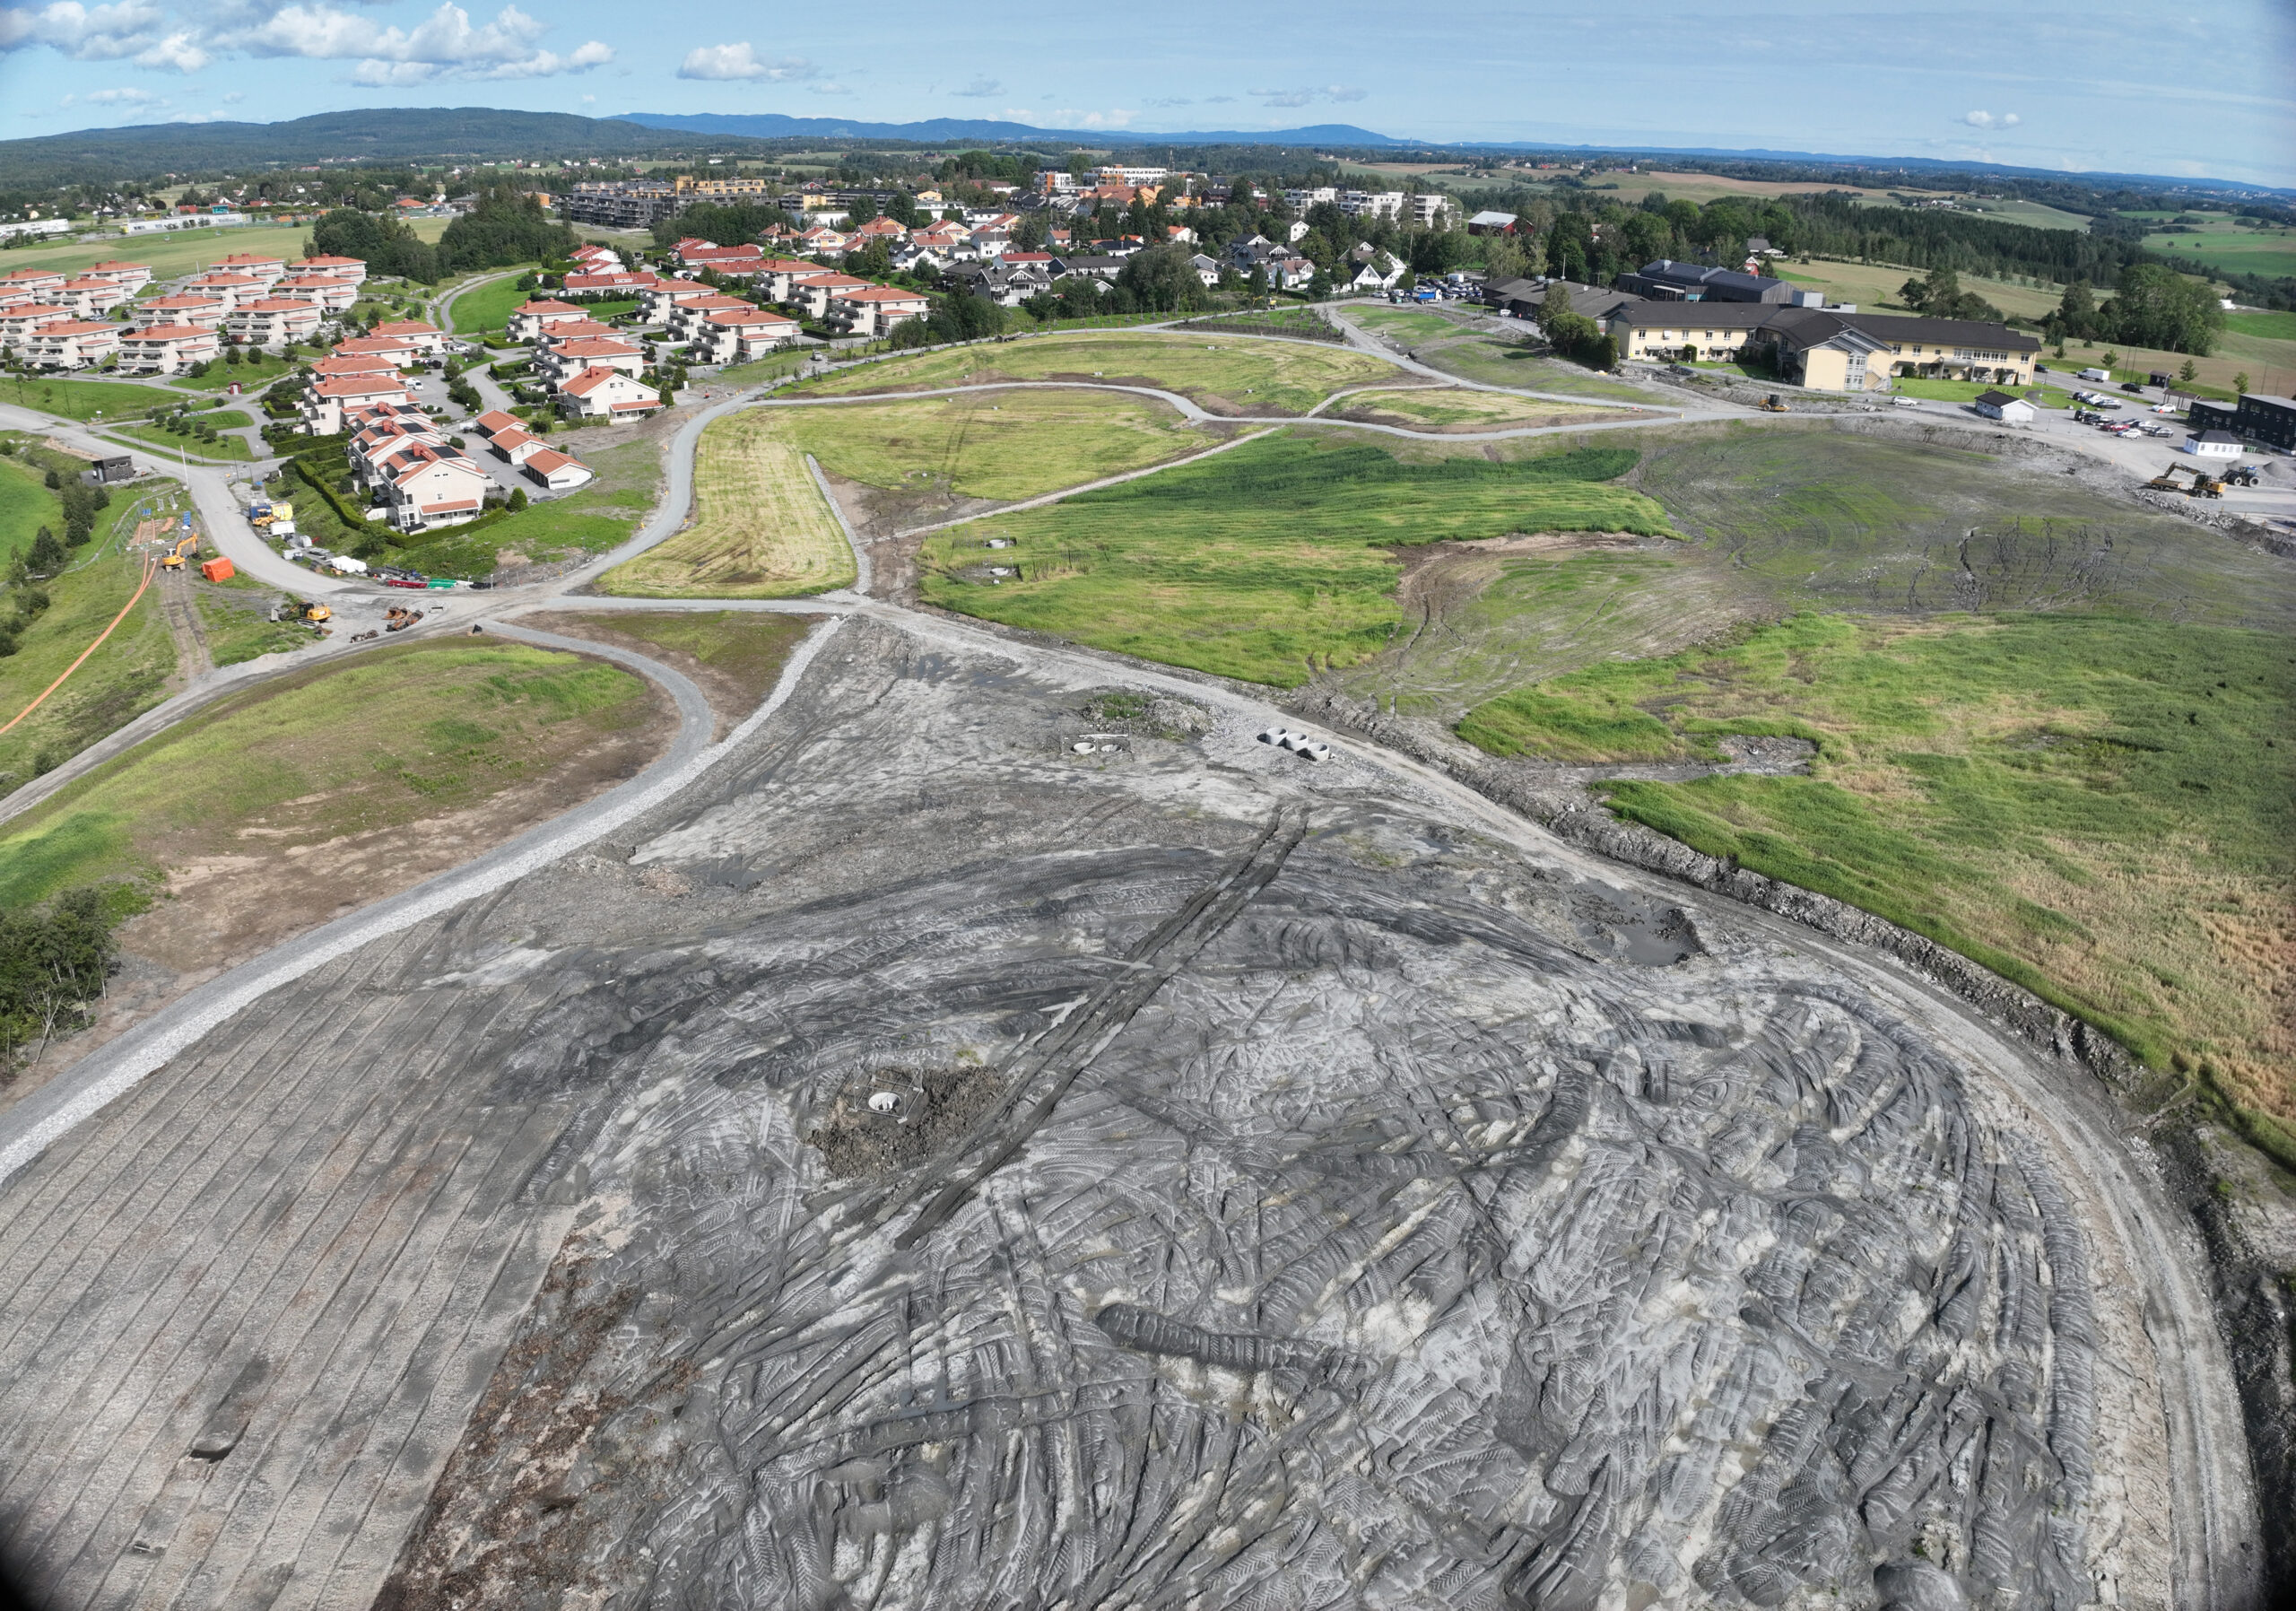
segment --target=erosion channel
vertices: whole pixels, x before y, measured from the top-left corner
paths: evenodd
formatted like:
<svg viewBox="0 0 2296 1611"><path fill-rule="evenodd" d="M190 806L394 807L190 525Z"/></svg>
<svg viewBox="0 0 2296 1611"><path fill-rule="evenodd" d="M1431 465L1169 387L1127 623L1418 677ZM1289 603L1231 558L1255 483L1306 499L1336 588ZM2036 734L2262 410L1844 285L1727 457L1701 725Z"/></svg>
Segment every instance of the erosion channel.
<svg viewBox="0 0 2296 1611"><path fill-rule="evenodd" d="M1773 920L1609 865L1361 757L1317 765L1266 745L1233 696L1094 702L1122 675L1104 663L846 619L783 710L685 793L589 850L339 960L234 1017L0 1188L2 1550L57 1607L1106 1607L2082 1606L2201 1604L2178 1562L2251 1546L2246 1492L2220 1494L2221 1540L2179 1537L2177 1371L2146 1326L2162 1276L2129 1227L2151 1218L2055 1076L1936 991Z"/></svg>

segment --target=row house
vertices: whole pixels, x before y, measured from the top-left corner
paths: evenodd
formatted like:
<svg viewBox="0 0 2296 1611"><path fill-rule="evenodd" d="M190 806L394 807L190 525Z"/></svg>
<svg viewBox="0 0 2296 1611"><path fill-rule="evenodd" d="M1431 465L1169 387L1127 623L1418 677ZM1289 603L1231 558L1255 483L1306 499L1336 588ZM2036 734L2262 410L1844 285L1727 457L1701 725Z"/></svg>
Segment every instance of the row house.
<svg viewBox="0 0 2296 1611"><path fill-rule="evenodd" d="M283 276L288 268L284 258L255 254L230 254L213 266L214 271L246 276L257 280L267 287Z"/></svg>
<svg viewBox="0 0 2296 1611"><path fill-rule="evenodd" d="M305 432L316 435L333 435L344 430L346 412L386 403L411 408L414 398L404 379L395 372L385 374L336 376L315 381L307 390L298 408Z"/></svg>
<svg viewBox="0 0 2296 1611"><path fill-rule="evenodd" d="M71 308L78 319L99 318L128 300L131 294L115 282L90 276L68 280L46 299Z"/></svg>
<svg viewBox="0 0 2296 1611"><path fill-rule="evenodd" d="M363 283L368 270L364 260L335 255L312 255L293 265L293 272L300 276L317 276L356 287Z"/></svg>
<svg viewBox="0 0 2296 1611"><path fill-rule="evenodd" d="M49 370L77 370L94 366L118 353L121 327L109 322L72 319L45 326L22 344L20 354L33 368Z"/></svg>
<svg viewBox="0 0 2296 1611"><path fill-rule="evenodd" d="M754 361L798 338L800 325L786 317L756 308L712 310L686 349L689 359L698 363L731 364Z"/></svg>
<svg viewBox="0 0 2296 1611"><path fill-rule="evenodd" d="M61 271L44 269L25 269L0 275L0 299L44 302L65 284L68 276Z"/></svg>
<svg viewBox="0 0 2296 1611"><path fill-rule="evenodd" d="M563 277L562 294L569 297L626 297L638 296L659 283L659 277L649 272L614 270L591 273L570 273Z"/></svg>
<svg viewBox="0 0 2296 1611"><path fill-rule="evenodd" d="M436 355L443 352L447 339L444 332L435 326L421 320L379 321L372 328L370 335L381 338L403 339L411 343L423 355Z"/></svg>
<svg viewBox="0 0 2296 1611"><path fill-rule="evenodd" d="M712 292L709 295L683 299L674 307L665 324L665 338L673 344L690 343L700 335L709 315L718 312L735 312L752 310L754 304L720 292Z"/></svg>
<svg viewBox="0 0 2296 1611"><path fill-rule="evenodd" d="M828 271L821 264L798 258L775 257L762 263L753 284L771 301L787 302L790 300L792 285L799 279L817 275Z"/></svg>
<svg viewBox="0 0 2296 1611"><path fill-rule="evenodd" d="M19 304L0 309L0 344L19 344L46 327L72 320L74 315L69 308L44 302Z"/></svg>
<svg viewBox="0 0 2296 1611"><path fill-rule="evenodd" d="M515 415L501 410L491 410L478 415L471 422L470 430L491 440L506 431L524 431L525 422Z"/></svg>
<svg viewBox="0 0 2296 1611"><path fill-rule="evenodd" d="M691 269L710 269L722 274L742 274L754 272L763 258L762 248L751 242L726 248L697 238L688 238L680 241L674 250L681 266Z"/></svg>
<svg viewBox="0 0 2296 1611"><path fill-rule="evenodd" d="M609 248L596 243L586 243L576 248L570 255L570 260L581 273L615 272L622 268L622 261L617 254Z"/></svg>
<svg viewBox="0 0 2296 1611"><path fill-rule="evenodd" d="M227 316L225 327L234 342L251 346L276 346L291 342L309 340L317 335L322 318L322 310L315 304L287 298L264 298L239 305Z"/></svg>
<svg viewBox="0 0 2296 1611"><path fill-rule="evenodd" d="M267 292L268 283L257 277L226 272L213 272L186 280L179 288L184 292L218 297L226 303L227 310L242 301L257 300Z"/></svg>
<svg viewBox="0 0 2296 1611"><path fill-rule="evenodd" d="M827 318L831 301L841 294L870 287L873 283L857 276L833 271L803 277L793 277L788 303L802 309L807 318L818 322Z"/></svg>
<svg viewBox="0 0 2296 1611"><path fill-rule="evenodd" d="M180 372L199 362L211 361L220 355L222 342L216 327L205 326L160 324L128 329L118 335L119 370L125 373L171 374Z"/></svg>
<svg viewBox="0 0 2296 1611"><path fill-rule="evenodd" d="M153 270L149 265L116 260L104 260L83 271L83 277L107 280L121 287L126 295L131 297L149 284L153 277Z"/></svg>
<svg viewBox="0 0 2296 1611"><path fill-rule="evenodd" d="M317 378L326 379L347 375L370 375L396 373L396 367L387 359L368 355L345 355L338 353L316 360L309 367Z"/></svg>
<svg viewBox="0 0 2296 1611"><path fill-rule="evenodd" d="M537 444L537 449L524 459L519 466L523 474L551 492L570 492L594 479L595 473L586 464L570 455Z"/></svg>
<svg viewBox="0 0 2296 1611"><path fill-rule="evenodd" d="M326 316L349 311L358 298L358 286L347 282L325 276L297 273L283 277L273 289L273 296L308 302Z"/></svg>
<svg viewBox="0 0 2296 1611"><path fill-rule="evenodd" d="M647 326L665 326L671 321L677 309L686 302L725 295L718 288L692 281L664 278L653 288L642 293L639 318Z"/></svg>
<svg viewBox="0 0 2296 1611"><path fill-rule="evenodd" d="M422 445L448 447L448 439L427 415L416 410L380 408L361 414L344 452L355 483L361 488L371 488L389 477L393 463L412 447Z"/></svg>
<svg viewBox="0 0 2296 1611"><path fill-rule="evenodd" d="M656 388L612 368L599 367L587 370L567 380L558 390L557 401L560 411L570 418L612 422L643 419L663 407L661 395Z"/></svg>
<svg viewBox="0 0 2296 1611"><path fill-rule="evenodd" d="M548 349L568 342L623 339L624 332L586 317L580 320L561 322L543 330L533 344L537 355Z"/></svg>
<svg viewBox="0 0 2296 1611"><path fill-rule="evenodd" d="M391 474L381 484L389 523L400 531L412 532L465 522L481 515L491 480L477 464L448 445L420 444L408 448L394 461Z"/></svg>
<svg viewBox="0 0 2296 1611"><path fill-rule="evenodd" d="M857 335L872 337L883 335L900 324L928 315L931 302L922 292L872 284L831 293L827 322Z"/></svg>
<svg viewBox="0 0 2296 1611"><path fill-rule="evenodd" d="M552 299L532 299L513 309L508 320L507 332L511 340L522 343L533 342L545 330L556 325L589 319L587 311L574 304Z"/></svg>
<svg viewBox="0 0 2296 1611"><path fill-rule="evenodd" d="M334 355L340 357L381 358L396 368L412 365L417 359L419 349L414 342L405 338L378 335L351 338L336 344L333 350Z"/></svg>
<svg viewBox="0 0 2296 1611"><path fill-rule="evenodd" d="M554 388L573 377L593 368L607 368L635 378L646 369L646 355L641 348L624 341L608 338L593 338L556 343L537 353L533 367L545 383Z"/></svg>
<svg viewBox="0 0 2296 1611"><path fill-rule="evenodd" d="M130 310L130 322L138 328L163 326L193 326L212 329L221 328L231 308L228 300L222 297L187 292L139 303Z"/></svg>

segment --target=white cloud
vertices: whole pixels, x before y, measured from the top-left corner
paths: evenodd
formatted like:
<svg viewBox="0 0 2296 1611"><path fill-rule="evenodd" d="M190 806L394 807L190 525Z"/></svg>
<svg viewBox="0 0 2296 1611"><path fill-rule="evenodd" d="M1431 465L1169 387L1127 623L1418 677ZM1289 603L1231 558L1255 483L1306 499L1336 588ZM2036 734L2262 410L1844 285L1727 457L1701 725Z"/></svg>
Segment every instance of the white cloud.
<svg viewBox="0 0 2296 1611"><path fill-rule="evenodd" d="M1292 89L1257 89L1248 91L1251 96L1260 99L1264 106L1271 108L1292 108L1303 107L1319 100L1338 102L1352 102L1365 100L1369 91L1356 86L1329 85L1318 87L1313 86Z"/></svg>
<svg viewBox="0 0 2296 1611"><path fill-rule="evenodd" d="M448 3L411 30L382 26L369 18L317 4L286 6L256 26L217 38L216 42L258 56L358 61L352 82L370 85L407 85L439 76L480 79L521 79L585 71L613 60L613 51L601 41L591 40L563 55L537 48L547 25L509 4L484 26L473 26L467 11Z"/></svg>
<svg viewBox="0 0 2296 1611"><path fill-rule="evenodd" d="M1987 129L2015 127L2022 121L2019 115L2014 113L1996 114L1983 110L1972 110L1965 115L1961 121L1971 126Z"/></svg>
<svg viewBox="0 0 2296 1611"><path fill-rule="evenodd" d="M246 99L244 91L232 91L223 94L221 98L224 104L238 104Z"/></svg>
<svg viewBox="0 0 2296 1611"><path fill-rule="evenodd" d="M42 8L0 8L0 51L43 44L78 60L116 60L133 56L151 46L163 18L158 6L137 0L123 0L122 4L85 6L74 0L58 0Z"/></svg>
<svg viewBox="0 0 2296 1611"><path fill-rule="evenodd" d="M999 114L1000 118L1005 120L1028 123L1035 123L1039 115L1031 109L1006 108Z"/></svg>
<svg viewBox="0 0 2296 1611"><path fill-rule="evenodd" d="M829 96L846 96L855 93L851 87L839 82L824 81L808 85L810 93Z"/></svg>
<svg viewBox="0 0 2296 1611"><path fill-rule="evenodd" d="M763 80L782 82L815 76L819 69L803 57L760 58L747 41L694 48L686 55L676 74L683 79L710 81Z"/></svg>
<svg viewBox="0 0 2296 1611"><path fill-rule="evenodd" d="M149 67L167 67L188 74L204 67L213 58L212 54L201 46L190 30L179 30L156 41L137 54L135 59L138 65Z"/></svg>
<svg viewBox="0 0 2296 1611"><path fill-rule="evenodd" d="M977 75L964 89L951 91L954 95L970 98L992 98L1004 93L1001 82L982 75Z"/></svg>
<svg viewBox="0 0 2296 1611"><path fill-rule="evenodd" d="M83 99L91 103L134 106L145 106L158 101L160 98L147 91L131 87L121 87L99 90L87 93Z"/></svg>
<svg viewBox="0 0 2296 1611"><path fill-rule="evenodd" d="M1161 108L1170 108L1194 105L1193 99L1186 97L1168 97L1166 98L1152 98L1145 103L1150 106Z"/></svg>
<svg viewBox="0 0 2296 1611"><path fill-rule="evenodd" d="M1104 112L1065 109L1054 111L1049 116L1054 126L1078 129L1121 129L1128 126L1140 115L1136 110L1115 109Z"/></svg>

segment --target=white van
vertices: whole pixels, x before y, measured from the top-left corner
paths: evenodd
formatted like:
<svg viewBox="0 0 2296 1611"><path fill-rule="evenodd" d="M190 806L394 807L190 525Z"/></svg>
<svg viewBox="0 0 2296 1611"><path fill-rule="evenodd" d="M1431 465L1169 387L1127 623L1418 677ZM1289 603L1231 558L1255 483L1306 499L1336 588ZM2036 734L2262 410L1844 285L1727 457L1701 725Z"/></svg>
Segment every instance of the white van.
<svg viewBox="0 0 2296 1611"><path fill-rule="evenodd" d="M2080 370L2078 379L2100 382L2110 382L2112 373L2107 369L2097 367Z"/></svg>

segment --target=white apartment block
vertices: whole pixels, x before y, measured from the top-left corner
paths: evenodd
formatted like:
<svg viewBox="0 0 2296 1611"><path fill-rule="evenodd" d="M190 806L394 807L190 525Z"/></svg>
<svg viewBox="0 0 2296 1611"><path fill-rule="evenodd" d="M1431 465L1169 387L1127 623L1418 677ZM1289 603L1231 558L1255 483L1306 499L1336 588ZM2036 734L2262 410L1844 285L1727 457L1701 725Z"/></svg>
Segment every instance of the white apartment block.
<svg viewBox="0 0 2296 1611"><path fill-rule="evenodd" d="M589 369L568 380L558 391L558 407L570 418L600 421L642 419L664 405L658 390L611 368Z"/></svg>
<svg viewBox="0 0 2296 1611"><path fill-rule="evenodd" d="M322 309L312 303L287 298L263 298L241 304L227 315L225 327L234 340L245 345L274 347L288 342L310 340L317 333L322 318Z"/></svg>
<svg viewBox="0 0 2296 1611"><path fill-rule="evenodd" d="M192 364L215 360L222 347L218 331L211 327L183 325L158 325L123 331L118 337L119 370L128 373L171 374L188 369Z"/></svg>
<svg viewBox="0 0 2296 1611"><path fill-rule="evenodd" d="M117 353L122 327L105 321L67 320L45 327L23 344L21 354L34 368L52 370L75 370L91 367Z"/></svg>
<svg viewBox="0 0 2296 1611"><path fill-rule="evenodd" d="M194 326L208 329L221 328L231 308L229 300L222 297L196 293L184 293L139 303L130 311L130 322L139 328L164 326Z"/></svg>
<svg viewBox="0 0 2296 1611"><path fill-rule="evenodd" d="M356 286L363 283L367 273L365 261L351 257L326 255L316 255L299 261L293 266L293 272L300 275L317 275Z"/></svg>

